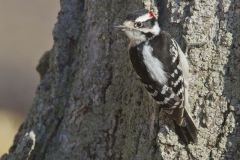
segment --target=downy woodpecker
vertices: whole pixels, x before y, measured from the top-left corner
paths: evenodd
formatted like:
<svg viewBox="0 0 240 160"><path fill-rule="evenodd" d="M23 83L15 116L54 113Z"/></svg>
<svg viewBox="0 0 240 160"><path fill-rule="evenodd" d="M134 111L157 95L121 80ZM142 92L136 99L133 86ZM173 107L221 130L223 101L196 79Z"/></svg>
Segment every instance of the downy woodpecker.
<svg viewBox="0 0 240 160"><path fill-rule="evenodd" d="M160 29L157 19L153 12L144 9L135 12L128 15L125 22L121 25L117 27L124 31L127 36L130 40L129 51L130 57L133 67L147 90L164 112L165 111L174 121L176 132L183 141L188 144L191 141L195 143L197 142L197 129L187 109L189 105L188 100L189 68L187 58L176 41L171 38L170 34Z"/></svg>

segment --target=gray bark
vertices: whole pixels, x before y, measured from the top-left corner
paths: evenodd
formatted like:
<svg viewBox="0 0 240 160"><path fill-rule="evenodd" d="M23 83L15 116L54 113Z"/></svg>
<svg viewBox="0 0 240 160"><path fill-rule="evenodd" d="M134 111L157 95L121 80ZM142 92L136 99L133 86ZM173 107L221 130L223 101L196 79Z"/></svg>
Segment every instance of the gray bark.
<svg viewBox="0 0 240 160"><path fill-rule="evenodd" d="M41 76L41 81L37 90L33 105L26 120L22 125L8 154L4 155L1 160L33 159L38 160L73 160L78 159L87 160L93 159L104 160L109 159L138 160L163 159L167 160L174 159L197 159L201 160L212 159L240 159L240 128L239 124L240 116L240 23L240 2L236 0L194 0L190 1L166 0L158 1L159 21L163 30L167 30L180 44L184 48L184 36L190 43L201 42L206 42L206 45L189 49L190 70L191 74L190 95L191 112L199 129L198 144L183 145L179 142L171 120L163 114L146 92L142 85L138 80L131 66L127 51L127 40L122 33L114 30L114 26L120 24L128 12L142 7L142 2L138 0L97 0L93 1L67 0L61 0L61 9L53 33L55 43L52 49L44 54L37 68Z"/></svg>

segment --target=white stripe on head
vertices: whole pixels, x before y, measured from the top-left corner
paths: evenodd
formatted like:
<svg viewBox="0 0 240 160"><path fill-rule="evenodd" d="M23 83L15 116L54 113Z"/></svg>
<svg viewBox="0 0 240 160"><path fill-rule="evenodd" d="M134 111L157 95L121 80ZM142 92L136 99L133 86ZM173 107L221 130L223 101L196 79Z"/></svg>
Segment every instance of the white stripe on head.
<svg viewBox="0 0 240 160"><path fill-rule="evenodd" d="M155 35L159 35L159 34L161 30L159 26L158 22L155 22L154 26L151 28L140 28L136 29L138 30L145 33L149 33L149 32Z"/></svg>
<svg viewBox="0 0 240 160"><path fill-rule="evenodd" d="M139 17L134 21L138 22L144 22L148 20L154 18L148 13L146 14L145 14Z"/></svg>

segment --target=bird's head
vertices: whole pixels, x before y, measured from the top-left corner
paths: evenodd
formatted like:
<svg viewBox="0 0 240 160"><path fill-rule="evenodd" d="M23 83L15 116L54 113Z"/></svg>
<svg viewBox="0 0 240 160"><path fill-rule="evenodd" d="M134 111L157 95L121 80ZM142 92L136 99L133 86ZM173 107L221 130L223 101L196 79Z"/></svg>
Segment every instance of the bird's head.
<svg viewBox="0 0 240 160"><path fill-rule="evenodd" d="M123 24L117 27L124 31L127 36L130 40L132 42L135 44L138 44L151 38L159 34L160 32L160 28L156 17L152 11L149 11L145 9L141 10L139 10L129 14Z"/></svg>

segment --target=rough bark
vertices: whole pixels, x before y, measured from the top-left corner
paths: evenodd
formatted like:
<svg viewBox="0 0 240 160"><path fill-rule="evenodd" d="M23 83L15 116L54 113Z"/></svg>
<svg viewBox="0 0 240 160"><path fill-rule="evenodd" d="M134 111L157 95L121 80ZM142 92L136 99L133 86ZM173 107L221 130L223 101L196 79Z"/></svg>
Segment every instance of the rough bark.
<svg viewBox="0 0 240 160"><path fill-rule="evenodd" d="M76 0L61 0L61 9L53 33L55 43L53 47L40 61L38 69L42 79L36 93L33 106L26 120L22 125L8 154L4 155L1 160L33 159L38 160L97 159L101 160L110 159L136 160L165 159L198 159L202 160L211 159L240 159L240 128L239 124L240 116L240 27L240 2L236 0L192 0L188 1L168 0L158 1L159 19L162 29L169 31L184 49L184 36L190 43L201 42L206 42L206 45L190 49L189 54L191 73L190 96L191 110L199 129L198 144L192 144L186 145L179 143L172 122L160 110L147 94L142 85L137 79L131 66L127 51L127 40L123 34L114 30L114 26L122 22L128 12L142 7L142 2L138 0L96 0L92 1Z"/></svg>

